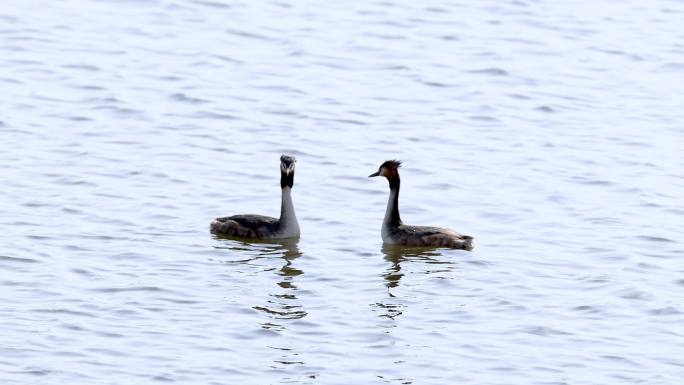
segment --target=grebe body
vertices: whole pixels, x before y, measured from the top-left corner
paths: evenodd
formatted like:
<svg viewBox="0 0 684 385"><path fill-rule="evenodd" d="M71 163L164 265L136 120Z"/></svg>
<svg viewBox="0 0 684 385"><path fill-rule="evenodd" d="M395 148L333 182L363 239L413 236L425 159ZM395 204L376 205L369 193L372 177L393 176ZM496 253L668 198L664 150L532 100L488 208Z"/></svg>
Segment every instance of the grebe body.
<svg viewBox="0 0 684 385"><path fill-rule="evenodd" d="M251 239L279 239L299 237L300 231L293 204L291 192L293 185L296 159L291 156L282 155L280 159L281 183L282 194L281 195L281 213L280 218L275 218L261 215L247 214L216 218L211 222L210 229L212 233L225 235L235 237Z"/></svg>
<svg viewBox="0 0 684 385"><path fill-rule="evenodd" d="M383 163L377 172L368 176L371 177L382 176L388 179L390 188L390 193L384 219L382 224L381 233L382 239L384 243L392 245L446 247L468 250L472 250L473 246L473 237L461 234L451 229L427 226L412 226L404 224L400 218L398 201L400 186L400 179L398 170L402 162L395 160L390 160Z"/></svg>

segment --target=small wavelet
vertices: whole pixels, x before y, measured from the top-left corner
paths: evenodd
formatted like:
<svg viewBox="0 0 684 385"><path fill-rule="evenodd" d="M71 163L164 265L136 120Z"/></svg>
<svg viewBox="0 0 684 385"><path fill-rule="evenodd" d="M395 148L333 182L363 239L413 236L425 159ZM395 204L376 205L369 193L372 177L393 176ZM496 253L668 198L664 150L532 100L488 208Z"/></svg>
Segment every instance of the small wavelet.
<svg viewBox="0 0 684 385"><path fill-rule="evenodd" d="M59 308L50 308L48 309L34 309L33 312L40 313L57 314L61 314L77 316L92 318L96 317L96 315L92 313L83 311L79 311L75 310Z"/></svg>
<svg viewBox="0 0 684 385"><path fill-rule="evenodd" d="M537 335L542 336L565 335L571 335L574 333L571 333L557 329L545 326L531 326L523 329L522 331L525 333Z"/></svg>
<svg viewBox="0 0 684 385"><path fill-rule="evenodd" d="M54 371L47 369L42 368L35 366L31 366L31 367L21 370L12 372L14 373L21 374L25 374L33 376L46 376L50 375L55 372Z"/></svg>
<svg viewBox="0 0 684 385"><path fill-rule="evenodd" d="M647 235L640 235L636 237L638 238L647 241L651 242L664 243L675 243L675 241L671 239L663 237Z"/></svg>
<svg viewBox="0 0 684 385"><path fill-rule="evenodd" d="M668 306L666 307L654 309L649 311L652 315L659 316L678 316L683 314L684 313L680 310L672 306Z"/></svg>
<svg viewBox="0 0 684 385"><path fill-rule="evenodd" d="M236 36L242 38L246 38L258 40L269 41L276 41L274 38L257 33L240 30L230 28L225 30L225 33Z"/></svg>
<svg viewBox="0 0 684 385"><path fill-rule="evenodd" d="M199 111L192 114L197 118L217 120L224 121L230 121L241 120L238 117L230 114L216 112L210 111Z"/></svg>
<svg viewBox="0 0 684 385"><path fill-rule="evenodd" d="M63 68L72 69L82 70L85 71L96 72L101 70L100 68L94 65L78 63L79 64L67 64L62 66Z"/></svg>
<svg viewBox="0 0 684 385"><path fill-rule="evenodd" d="M170 94L170 98L174 100L191 104L201 104L208 103L208 101L204 99L189 96L184 93L176 93L171 95Z"/></svg>
<svg viewBox="0 0 684 385"><path fill-rule="evenodd" d="M134 286L132 287L117 287L97 288L91 289L92 291L106 293L114 293L135 292L139 291L146 292L161 292L166 290L156 286Z"/></svg>
<svg viewBox="0 0 684 385"><path fill-rule="evenodd" d="M23 263L21 264L30 263L38 263L41 261L35 259L27 258L14 257L6 256L1 256L0 254L0 264L7 262L12 263Z"/></svg>
<svg viewBox="0 0 684 385"><path fill-rule="evenodd" d="M676 72L683 72L684 70L684 62L677 62L675 63L667 63L661 66L660 69L661 71Z"/></svg>
<svg viewBox="0 0 684 385"><path fill-rule="evenodd" d="M647 301L653 300L654 296L652 294L642 290L636 289L626 289L618 292L617 295L621 298L630 300Z"/></svg>
<svg viewBox="0 0 684 385"><path fill-rule="evenodd" d="M581 305L573 308L573 310L584 313L593 314L600 313L601 311L602 310L594 306L588 305Z"/></svg>
<svg viewBox="0 0 684 385"><path fill-rule="evenodd" d="M212 8L224 9L228 9L233 8L230 4L227 4L222 2L206 0L191 0L191 4L192 3Z"/></svg>
<svg viewBox="0 0 684 385"><path fill-rule="evenodd" d="M535 110L542 112L548 113L552 113L557 111L555 109L551 107L546 105L542 105L535 108Z"/></svg>
<svg viewBox="0 0 684 385"><path fill-rule="evenodd" d="M430 87L441 88L447 88L454 87L454 85L450 85L445 83L434 81L421 81L421 83Z"/></svg>
<svg viewBox="0 0 684 385"><path fill-rule="evenodd" d="M500 68L484 68L482 69L468 70L467 73L486 75L497 76L507 76L511 75L505 70Z"/></svg>

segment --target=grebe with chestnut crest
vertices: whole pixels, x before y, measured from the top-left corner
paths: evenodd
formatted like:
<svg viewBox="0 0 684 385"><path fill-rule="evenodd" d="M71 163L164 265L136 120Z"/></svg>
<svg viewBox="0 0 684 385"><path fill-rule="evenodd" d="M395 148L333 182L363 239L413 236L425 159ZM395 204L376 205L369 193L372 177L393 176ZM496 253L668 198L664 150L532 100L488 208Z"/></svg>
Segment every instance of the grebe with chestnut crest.
<svg viewBox="0 0 684 385"><path fill-rule="evenodd" d="M381 165L378 171L368 176L371 177L382 176L388 179L390 188L390 193L386 211L382 226L381 233L383 242L387 244L407 246L421 246L446 247L469 250L473 249L473 237L466 235L460 234L450 229L435 227L405 225L400 218L399 211L398 200L400 185L400 178L398 170L401 165L401 161L395 160L388 160Z"/></svg>

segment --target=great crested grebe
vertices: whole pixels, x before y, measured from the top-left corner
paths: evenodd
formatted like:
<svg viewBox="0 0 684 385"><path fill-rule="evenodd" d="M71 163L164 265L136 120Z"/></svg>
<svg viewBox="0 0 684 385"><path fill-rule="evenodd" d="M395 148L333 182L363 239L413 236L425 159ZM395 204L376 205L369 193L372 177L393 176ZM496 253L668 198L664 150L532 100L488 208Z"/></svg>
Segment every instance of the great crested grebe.
<svg viewBox="0 0 684 385"><path fill-rule="evenodd" d="M296 159L292 156L282 155L280 159L281 182L282 194L280 219L265 216L249 214L217 218L212 221L210 227L212 233L226 235L243 238L260 239L280 239L297 237L300 235L300 231L293 204L291 194L291 190L293 186Z"/></svg>
<svg viewBox="0 0 684 385"><path fill-rule="evenodd" d="M387 160L380 166L378 171L368 176L371 177L382 176L388 178L390 189L390 193L386 211L382 226L381 234L384 243L388 244L408 246L421 246L448 247L468 250L472 250L473 246L473 237L460 234L452 230L438 227L416 226L404 225L400 218L398 200L400 185L400 178L398 169L401 165L401 161L395 160Z"/></svg>

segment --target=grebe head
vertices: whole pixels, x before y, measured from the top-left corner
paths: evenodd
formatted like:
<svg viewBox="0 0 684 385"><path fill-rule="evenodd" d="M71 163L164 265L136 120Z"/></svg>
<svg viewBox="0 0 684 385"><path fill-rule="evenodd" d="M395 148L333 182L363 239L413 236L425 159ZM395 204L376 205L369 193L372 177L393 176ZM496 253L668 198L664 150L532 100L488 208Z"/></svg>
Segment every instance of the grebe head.
<svg viewBox="0 0 684 385"><path fill-rule="evenodd" d="M398 160L387 160L379 167L378 171L368 176L371 177L382 176L389 179L393 177L398 177L398 168L401 166L402 162Z"/></svg>
<svg viewBox="0 0 684 385"><path fill-rule="evenodd" d="M293 156L283 155L282 154L280 158L281 164L280 163L281 173L287 176L287 175L292 174L294 173L296 160Z"/></svg>
<svg viewBox="0 0 684 385"><path fill-rule="evenodd" d="M282 155L280 158L281 182L281 188L290 187L292 189L295 170L296 161L295 157L286 155Z"/></svg>

